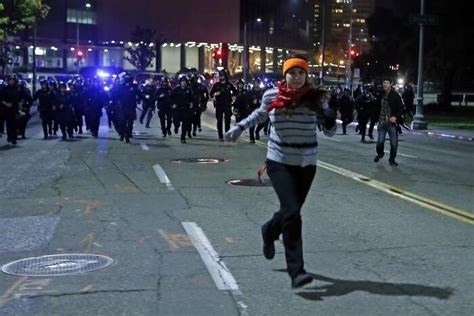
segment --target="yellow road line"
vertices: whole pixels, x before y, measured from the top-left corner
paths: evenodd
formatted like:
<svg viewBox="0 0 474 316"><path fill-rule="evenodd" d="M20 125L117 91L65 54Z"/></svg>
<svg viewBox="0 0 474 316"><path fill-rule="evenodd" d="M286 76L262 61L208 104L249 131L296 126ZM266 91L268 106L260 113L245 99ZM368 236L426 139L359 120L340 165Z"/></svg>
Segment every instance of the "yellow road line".
<svg viewBox="0 0 474 316"><path fill-rule="evenodd" d="M341 175L347 177L383 192L420 206L469 224L474 224L474 213L465 211L431 199L422 196L380 181L349 170L337 166L318 160L317 164L318 166ZM256 145L263 148L267 148L266 144L260 141L255 141ZM203 125L211 129L216 130L216 127L206 122L202 122ZM248 136L242 136L241 140L249 141Z"/></svg>

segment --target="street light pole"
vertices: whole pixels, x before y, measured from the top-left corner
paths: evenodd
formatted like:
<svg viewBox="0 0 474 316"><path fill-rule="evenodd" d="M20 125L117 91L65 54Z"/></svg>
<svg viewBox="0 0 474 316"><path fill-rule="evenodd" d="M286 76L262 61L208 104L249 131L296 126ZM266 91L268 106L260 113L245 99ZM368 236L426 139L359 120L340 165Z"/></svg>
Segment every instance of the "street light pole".
<svg viewBox="0 0 474 316"><path fill-rule="evenodd" d="M322 25L321 42L322 52L321 57L320 76L320 84L323 85L324 83L324 72L325 52L325 22L326 24L325 18L326 12L325 14L326 7L325 9L326 4L325 1L321 1L322 7L321 5L322 12L322 16L321 14L322 20Z"/></svg>
<svg viewBox="0 0 474 316"><path fill-rule="evenodd" d="M351 84L351 63L352 59L350 54L352 47L352 28L353 8L353 0L350 0L350 7L349 5L350 13L350 19L349 24L350 22L349 31L347 56L348 56L346 63L345 80L346 86L352 85ZM352 87L349 88L352 90Z"/></svg>
<svg viewBox="0 0 474 316"><path fill-rule="evenodd" d="M247 23L245 20L244 25L244 35L243 33L244 40L243 61L243 78L247 83L249 69L248 58L248 53L247 34Z"/></svg>
<svg viewBox="0 0 474 316"><path fill-rule="evenodd" d="M412 129L417 130L427 130L427 123L424 118L423 111L423 61L424 39L424 25L420 20L419 27L420 28L419 35L419 48L418 69L417 92L417 99L416 114L412 123ZM421 10L420 15L423 16L425 9L425 0L421 0Z"/></svg>

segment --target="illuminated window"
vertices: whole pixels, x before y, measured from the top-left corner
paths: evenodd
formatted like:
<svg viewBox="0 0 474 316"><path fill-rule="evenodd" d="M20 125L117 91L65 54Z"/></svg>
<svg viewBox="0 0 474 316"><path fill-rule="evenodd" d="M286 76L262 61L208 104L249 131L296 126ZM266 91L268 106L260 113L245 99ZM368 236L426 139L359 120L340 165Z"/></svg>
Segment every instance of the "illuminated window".
<svg viewBox="0 0 474 316"><path fill-rule="evenodd" d="M67 22L70 23L75 23L84 24L95 25L96 23L96 13L91 11L84 10L68 9L67 12Z"/></svg>

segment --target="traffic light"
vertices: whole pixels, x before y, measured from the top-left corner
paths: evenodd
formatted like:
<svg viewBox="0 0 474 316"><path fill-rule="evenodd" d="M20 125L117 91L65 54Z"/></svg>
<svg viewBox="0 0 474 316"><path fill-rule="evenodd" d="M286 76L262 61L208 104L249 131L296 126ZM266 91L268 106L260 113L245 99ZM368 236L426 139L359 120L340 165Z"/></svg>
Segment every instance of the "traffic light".
<svg viewBox="0 0 474 316"><path fill-rule="evenodd" d="M224 57L224 53L222 49L220 48L215 48L212 55L214 59L218 60L223 58Z"/></svg>
<svg viewBox="0 0 474 316"><path fill-rule="evenodd" d="M84 54L82 50L77 50L76 54L77 62L81 62L84 56Z"/></svg>
<svg viewBox="0 0 474 316"><path fill-rule="evenodd" d="M359 54L356 48L357 47L352 47L350 50L350 56L353 61L355 58L359 56Z"/></svg>

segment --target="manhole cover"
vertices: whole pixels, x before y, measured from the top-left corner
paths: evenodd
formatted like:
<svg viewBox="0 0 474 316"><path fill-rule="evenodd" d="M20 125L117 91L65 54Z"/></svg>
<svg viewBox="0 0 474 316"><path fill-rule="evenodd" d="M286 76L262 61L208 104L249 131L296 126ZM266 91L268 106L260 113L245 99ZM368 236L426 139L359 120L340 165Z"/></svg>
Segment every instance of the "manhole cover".
<svg viewBox="0 0 474 316"><path fill-rule="evenodd" d="M172 160L172 162L177 163L188 163L207 164L214 164L221 163L229 161L224 159L218 158L186 158L184 159L178 159Z"/></svg>
<svg viewBox="0 0 474 316"><path fill-rule="evenodd" d="M233 180L230 180L226 182L228 184L241 186L245 186L264 187L270 187L271 185L271 183L269 179L263 179L259 180L255 179L237 179Z"/></svg>
<svg viewBox="0 0 474 316"><path fill-rule="evenodd" d="M58 255L49 255L18 260L5 265L1 268L2 272L13 275L24 276L60 276L86 273L101 269L109 266L115 261L107 256L88 254L60 254Z"/></svg>

